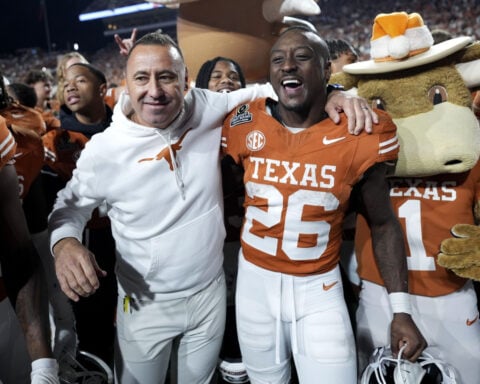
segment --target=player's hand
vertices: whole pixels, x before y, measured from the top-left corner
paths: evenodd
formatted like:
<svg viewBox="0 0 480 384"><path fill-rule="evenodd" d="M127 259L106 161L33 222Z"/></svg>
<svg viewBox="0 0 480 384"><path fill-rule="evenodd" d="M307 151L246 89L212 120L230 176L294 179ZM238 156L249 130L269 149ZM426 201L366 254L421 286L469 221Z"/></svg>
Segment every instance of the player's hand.
<svg viewBox="0 0 480 384"><path fill-rule="evenodd" d="M119 47L120 53L123 56L128 56L129 53L132 47L136 41L137 29L133 28L130 38L124 39L123 39L117 34L114 35L114 39L118 47Z"/></svg>
<svg viewBox="0 0 480 384"><path fill-rule="evenodd" d="M53 251L55 259L55 266L57 277L63 292L71 299L75 301L79 301L79 296L87 297L94 293L99 287L99 276L106 276L106 272L99 267L95 259L94 255L75 238L64 238L55 244Z"/></svg>
<svg viewBox="0 0 480 384"><path fill-rule="evenodd" d="M416 361L423 351L428 346L426 341L409 314L405 313L395 313L391 325L391 349L394 357L398 356L401 347L406 346L403 352L402 356L406 359L412 362Z"/></svg>
<svg viewBox="0 0 480 384"><path fill-rule="evenodd" d="M454 237L446 239L442 241L439 254L437 258L438 264L446 268L450 269L456 274L462 277L468 278L480 281L480 227L468 224L457 224L450 229Z"/></svg>
<svg viewBox="0 0 480 384"><path fill-rule="evenodd" d="M348 133L357 135L364 130L368 133L371 133L373 124L378 124L378 116L370 107L365 99L348 93L344 91L336 90L332 90L329 94L325 110L331 119L336 123L340 122L340 117L339 113L343 110L348 120Z"/></svg>

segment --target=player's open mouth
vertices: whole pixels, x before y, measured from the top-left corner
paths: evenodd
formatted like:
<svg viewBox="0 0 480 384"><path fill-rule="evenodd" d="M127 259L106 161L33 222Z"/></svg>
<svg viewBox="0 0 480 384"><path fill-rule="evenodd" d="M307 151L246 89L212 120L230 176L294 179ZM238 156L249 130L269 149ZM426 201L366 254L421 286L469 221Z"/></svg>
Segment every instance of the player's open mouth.
<svg viewBox="0 0 480 384"><path fill-rule="evenodd" d="M291 98L301 96L299 95L303 94L304 86L303 82L300 79L296 78L287 78L282 80L280 84L281 84L284 94Z"/></svg>
<svg viewBox="0 0 480 384"><path fill-rule="evenodd" d="M72 95L68 96L68 97L66 101L68 105L73 105L77 103L80 99L77 95Z"/></svg>
<svg viewBox="0 0 480 384"><path fill-rule="evenodd" d="M303 83L298 79L284 79L286 80L282 80L281 85L286 88L289 88L294 89L302 85Z"/></svg>
<svg viewBox="0 0 480 384"><path fill-rule="evenodd" d="M233 91L234 89L230 87L223 87L225 88L221 88L217 90L217 92L224 93L229 93Z"/></svg>

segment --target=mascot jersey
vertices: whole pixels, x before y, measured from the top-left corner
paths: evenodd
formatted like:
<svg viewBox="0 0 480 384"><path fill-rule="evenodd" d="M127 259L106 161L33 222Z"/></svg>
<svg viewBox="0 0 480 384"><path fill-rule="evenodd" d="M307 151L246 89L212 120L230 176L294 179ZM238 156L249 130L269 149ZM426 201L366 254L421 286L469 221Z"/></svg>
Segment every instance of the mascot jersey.
<svg viewBox="0 0 480 384"><path fill-rule="evenodd" d="M16 145L15 141L13 136L7 127L6 122L4 118L0 116L0 169L2 169L7 163L13 159L15 153Z"/></svg>
<svg viewBox="0 0 480 384"><path fill-rule="evenodd" d="M390 195L393 207L404 231L404 237L408 255L407 259L409 271L409 289L411 294L434 297L448 294L458 290L466 283L466 279L459 277L452 272L438 265L436 259L441 241L451 236L450 230L456 223L474 224L473 207L480 197L480 166L478 162L473 169L465 173L438 175L430 177L416 178L391 178L390 183ZM383 285L383 281L374 261L370 233L364 217L359 216L357 221L355 246L359 265L359 273L362 279Z"/></svg>
<svg viewBox="0 0 480 384"><path fill-rule="evenodd" d="M241 235L243 254L247 260L265 269L299 276L326 272L337 266L342 236L342 223L352 188L361 178L364 172L376 163L396 159L399 151L395 125L385 113L379 111L380 123L374 127L374 134L348 135L346 118L342 116L342 122L336 125L328 118L296 134L292 133L270 115L266 106L266 98L238 107L224 122L222 141L223 151L244 167L245 197L246 212Z"/></svg>

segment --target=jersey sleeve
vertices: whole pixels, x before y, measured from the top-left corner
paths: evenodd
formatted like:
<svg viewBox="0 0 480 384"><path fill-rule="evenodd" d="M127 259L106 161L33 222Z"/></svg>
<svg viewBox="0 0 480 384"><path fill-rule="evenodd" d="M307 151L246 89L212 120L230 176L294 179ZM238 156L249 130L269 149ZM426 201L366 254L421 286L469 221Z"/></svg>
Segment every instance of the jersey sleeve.
<svg viewBox="0 0 480 384"><path fill-rule="evenodd" d="M270 83L264 84L257 84L231 92L227 94L227 105L228 111L232 111L238 106L245 103L259 99L268 97L276 99L276 95Z"/></svg>
<svg viewBox="0 0 480 384"><path fill-rule="evenodd" d="M9 162L13 160L15 154L16 148L16 143L14 138L7 126L6 121L3 117L0 116L0 169Z"/></svg>
<svg viewBox="0 0 480 384"><path fill-rule="evenodd" d="M374 133L378 134L379 138L379 145L377 162L385 162L396 161L399 153L400 147L397 134L397 128L393 121L388 114L380 110L375 110L379 117L378 133L374 127Z"/></svg>
<svg viewBox="0 0 480 384"><path fill-rule="evenodd" d="M222 129L222 136L221 145L223 154L231 156L235 163L240 164L242 157L242 152L245 148L244 141L240 136L243 132L241 124L250 122L252 119L252 115L250 111L251 104L243 104L236 107L227 117L224 121Z"/></svg>
<svg viewBox="0 0 480 384"><path fill-rule="evenodd" d="M27 107L17 103L12 103L8 108L2 111L2 115L5 117L8 126L15 127L19 127L31 130L42 136L46 131L46 126L41 113L36 110L32 108Z"/></svg>

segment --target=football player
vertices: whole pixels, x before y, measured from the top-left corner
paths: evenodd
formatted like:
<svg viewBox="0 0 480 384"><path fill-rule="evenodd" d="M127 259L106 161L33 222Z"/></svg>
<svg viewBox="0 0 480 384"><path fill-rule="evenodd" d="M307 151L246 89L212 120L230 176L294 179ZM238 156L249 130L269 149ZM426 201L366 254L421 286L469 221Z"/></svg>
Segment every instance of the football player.
<svg viewBox="0 0 480 384"><path fill-rule="evenodd" d="M0 279L0 336L0 380L9 383L58 383L58 363L53 359L49 341L47 297L40 259L31 240L19 197L19 187L17 174L12 161L15 154L16 144L11 133L8 129L4 118L0 116L0 220L2 252L0 252L0 261L3 275ZM25 338L18 337L18 322ZM12 312L8 296L15 309L16 317ZM24 354L27 350L29 357Z"/></svg>
<svg viewBox="0 0 480 384"><path fill-rule="evenodd" d="M386 177L397 157L399 147L394 124L387 114L378 111L380 121L371 134L346 135L346 117L336 126L324 113L331 67L328 47L318 34L307 27L297 26L286 29L272 48L270 56L270 81L278 97L278 102L267 98L240 106L224 121L222 142L225 154L244 167L245 204L246 211L242 230L236 301L238 335L243 359L251 383L287 383L290 379L290 363L292 354L301 384L343 384L356 382L356 356L354 336L344 299L339 268L339 256L342 234L342 223L352 193L357 193L362 203L360 208L367 214L374 236L376 255L394 307L391 342L394 354L404 345L404 356L415 361L425 347L425 340L405 309L408 303L407 269L401 228L391 208Z"/></svg>

